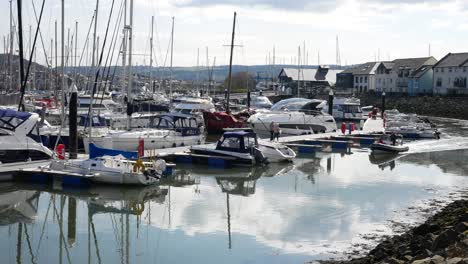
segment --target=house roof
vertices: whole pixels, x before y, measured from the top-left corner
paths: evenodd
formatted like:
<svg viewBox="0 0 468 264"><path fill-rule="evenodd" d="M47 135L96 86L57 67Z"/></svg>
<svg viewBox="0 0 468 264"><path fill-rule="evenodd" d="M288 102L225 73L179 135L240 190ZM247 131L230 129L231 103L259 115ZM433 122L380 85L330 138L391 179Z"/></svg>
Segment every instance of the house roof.
<svg viewBox="0 0 468 264"><path fill-rule="evenodd" d="M356 65L343 71L342 73L350 73L354 75L363 75L374 74L376 69L377 63L378 62L368 62L358 65Z"/></svg>
<svg viewBox="0 0 468 264"><path fill-rule="evenodd" d="M425 73L431 69L432 69L433 65L423 65L411 73L410 77L414 78L418 78L422 77Z"/></svg>
<svg viewBox="0 0 468 264"><path fill-rule="evenodd" d="M392 71L396 71L404 69L416 69L426 64L427 65L432 65L436 64L437 61L432 57L423 57L419 58L413 58L397 59L393 61L394 64L392 68Z"/></svg>
<svg viewBox="0 0 468 264"><path fill-rule="evenodd" d="M329 69L324 67L320 67L317 69L307 69L287 68L283 68L281 72L280 71L280 76L286 76L290 78L294 81L324 81L328 82L332 84L336 83L336 74L341 73L343 70L339 70Z"/></svg>
<svg viewBox="0 0 468 264"><path fill-rule="evenodd" d="M449 53L439 61L434 67L454 67L467 66L468 64L468 53Z"/></svg>
<svg viewBox="0 0 468 264"><path fill-rule="evenodd" d="M394 65L394 62L390 62L386 61L388 62L381 62L380 65L382 65L386 68L388 69L392 69Z"/></svg>

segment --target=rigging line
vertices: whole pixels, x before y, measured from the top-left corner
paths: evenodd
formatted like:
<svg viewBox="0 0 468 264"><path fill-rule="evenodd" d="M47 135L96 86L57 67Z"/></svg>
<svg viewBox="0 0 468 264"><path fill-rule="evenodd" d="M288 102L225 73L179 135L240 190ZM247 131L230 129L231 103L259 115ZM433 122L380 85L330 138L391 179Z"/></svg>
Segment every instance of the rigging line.
<svg viewBox="0 0 468 264"><path fill-rule="evenodd" d="M95 12L93 12L93 16L92 16L90 25L89 26L88 32L86 38L85 44L81 53L79 62L78 63L78 67L82 66L81 65L82 59L83 61L84 54L89 43L89 37L92 27L93 24L95 19Z"/></svg>
<svg viewBox="0 0 468 264"><path fill-rule="evenodd" d="M46 213L44 220L45 218L45 220L41 229L42 230L41 233L39 240L38 245L36 252L36 255L40 254L39 253L39 251L42 239L44 234L45 226L47 222L48 215L51 207L51 203L52 199L49 199L49 203Z"/></svg>
<svg viewBox="0 0 468 264"><path fill-rule="evenodd" d="M119 26L122 20L123 14L124 8L123 10L124 4L123 6L124 2L123 0L122 2L116 23L111 40L111 44L106 58L105 67L103 75L101 77L101 82L105 79L106 81L105 85L104 86L104 90L105 92L107 85L107 80L108 80L115 51L116 44L118 40L117 33L117 28L119 28ZM100 100L100 104L102 104L104 96L104 91L101 96ZM123 46L120 46L119 51L120 49ZM110 62L109 59L109 54L110 56ZM106 72L106 68L107 70L107 75ZM106 75L106 78L103 76Z"/></svg>
<svg viewBox="0 0 468 264"><path fill-rule="evenodd" d="M69 264L71 264L71 261L69 252L67 243L63 235L63 229L61 225L59 224L58 223L59 229L59 230L61 233L60 239L63 240L64 246L66 253L67 259ZM53 204L54 208L55 216L58 222L60 222L61 221L57 211L58 211L56 206L55 204L55 200L53 200Z"/></svg>
<svg viewBox="0 0 468 264"><path fill-rule="evenodd" d="M39 27L39 29L40 39L42 44L44 56L45 58L47 67L50 68L51 66L50 64L49 66L48 58L44 42L42 34L42 32ZM35 8L34 0L31 0L32 2L33 9L35 18L36 19L36 23L39 23L36 11L36 6ZM52 57L52 54L51 55Z"/></svg>
<svg viewBox="0 0 468 264"><path fill-rule="evenodd" d="M113 69L112 77L110 82L109 85L111 88L114 80L117 67L118 66L114 66ZM116 60L117 62L120 58L120 52L119 52L117 57ZM108 81L109 77L110 70L109 70L107 75L106 78ZM100 103L102 104L103 98L104 95L102 95ZM123 42L121 42L121 47L120 45L119 51L123 46ZM112 61L112 58L111 59Z"/></svg>
<svg viewBox="0 0 468 264"><path fill-rule="evenodd" d="M92 120L92 116L91 109L93 102L94 95L96 91L98 78L100 73L102 60L103 58L103 52L105 48L107 40L108 34L109 29L112 16L115 2L115 0L112 0L111 8L107 25L105 35L100 54L99 63L98 61L97 70L95 76L93 88L91 96L91 101L89 105L88 112L88 120Z"/></svg>
<svg viewBox="0 0 468 264"><path fill-rule="evenodd" d="M27 226L25 223L24 225L26 238L27 242L27 247L28 245L29 252L31 256L31 263L36 264L37 262L35 260L36 257L34 255L32 251L31 243L28 231Z"/></svg>
<svg viewBox="0 0 468 264"><path fill-rule="evenodd" d="M43 0L38 22L36 31L30 56L29 59L28 65L25 77L23 81L24 81L21 85L21 93L20 100L18 108L18 112L20 110L23 105L23 100L25 91L25 87L27 83L28 78L33 57L39 31L42 18L45 4L45 0Z"/></svg>
<svg viewBox="0 0 468 264"><path fill-rule="evenodd" d="M92 220L92 216L91 219L91 228L93 236L95 246L96 250L96 254L98 259L98 263L100 263L101 264L102 262L99 250L97 238L95 230L94 222Z"/></svg>

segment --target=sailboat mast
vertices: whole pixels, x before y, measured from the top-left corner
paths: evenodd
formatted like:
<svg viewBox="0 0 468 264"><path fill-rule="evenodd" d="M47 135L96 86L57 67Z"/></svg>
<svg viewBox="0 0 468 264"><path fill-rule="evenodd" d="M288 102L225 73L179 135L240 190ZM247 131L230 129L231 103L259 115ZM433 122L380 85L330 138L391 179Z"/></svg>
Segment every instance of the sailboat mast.
<svg viewBox="0 0 468 264"><path fill-rule="evenodd" d="M14 43L14 35L15 37L12 20L13 20L12 0L10 0L10 41L9 64L9 84L10 92L14 91L13 90L13 61Z"/></svg>
<svg viewBox="0 0 468 264"><path fill-rule="evenodd" d="M297 69L298 73L297 82L297 95L299 98L300 94L300 63L301 59L300 58L301 54L300 45L298 48L298 58L297 62L298 60Z"/></svg>
<svg viewBox="0 0 468 264"><path fill-rule="evenodd" d="M155 91L153 83L152 73L153 67L153 43L154 25L154 16L152 16L151 23L151 30L150 47L150 63L149 78L151 90L154 94Z"/></svg>
<svg viewBox="0 0 468 264"><path fill-rule="evenodd" d="M96 0L96 4L94 22L93 44L92 53L92 69L96 71L96 62L95 58L96 52L97 47L96 47L97 27L98 18L99 0ZM94 93L93 89L91 90L90 99L89 112L88 116L89 128L89 137L93 136L92 135L92 128L93 113Z"/></svg>
<svg viewBox="0 0 468 264"><path fill-rule="evenodd" d="M170 73L169 94L170 92L169 98L172 99L172 88L173 70L173 52L174 34L174 17L172 17L172 22L171 39L171 50L170 67Z"/></svg>
<svg viewBox="0 0 468 264"><path fill-rule="evenodd" d="M24 90L25 88L23 84L24 84L25 75L24 70L23 49L23 40L22 19L22 13L21 0L17 0L17 4L18 24L19 46L20 68L20 76L21 92L21 96L18 108L18 111L20 111L23 104L22 102L24 94Z"/></svg>
<svg viewBox="0 0 468 264"><path fill-rule="evenodd" d="M133 78L132 67L132 60L133 28L133 0L130 0L130 14L128 30L129 51L128 58L128 76L127 97L127 108L132 105L132 93L131 95L132 89ZM131 110L127 109L127 129L130 130L131 126Z"/></svg>
<svg viewBox="0 0 468 264"><path fill-rule="evenodd" d="M229 68L228 83L227 99L226 106L226 112L228 113L230 112L229 105L231 89L232 81L231 83L232 71L232 63L233 59L234 43L235 34L236 18L236 12L234 12L233 26L231 43L230 60Z"/></svg>
<svg viewBox="0 0 468 264"><path fill-rule="evenodd" d="M206 86L206 94L209 95L210 76L210 72L209 59L209 51L207 46L206 49L206 65L208 82Z"/></svg>

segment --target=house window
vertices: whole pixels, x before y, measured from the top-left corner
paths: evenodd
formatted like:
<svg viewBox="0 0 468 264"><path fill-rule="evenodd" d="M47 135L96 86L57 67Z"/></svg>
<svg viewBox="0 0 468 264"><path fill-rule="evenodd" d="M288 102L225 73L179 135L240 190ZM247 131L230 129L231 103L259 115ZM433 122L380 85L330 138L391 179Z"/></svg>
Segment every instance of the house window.
<svg viewBox="0 0 468 264"><path fill-rule="evenodd" d="M467 71L467 67L463 67L463 72L466 72Z"/></svg>
<svg viewBox="0 0 468 264"><path fill-rule="evenodd" d="M355 82L358 83L359 83L359 77L356 76L355 78Z"/></svg>
<svg viewBox="0 0 468 264"><path fill-rule="evenodd" d="M379 77L378 81L379 85L381 83L381 79Z"/></svg>
<svg viewBox="0 0 468 264"><path fill-rule="evenodd" d="M388 79L390 80L390 82L391 84L393 80L392 79Z"/></svg>
<svg viewBox="0 0 468 264"><path fill-rule="evenodd" d="M365 78L364 76L364 82L367 83L368 79L367 75Z"/></svg>
<svg viewBox="0 0 468 264"><path fill-rule="evenodd" d="M363 77L361 75L360 79L360 83L364 82L363 81Z"/></svg>
<svg viewBox="0 0 468 264"><path fill-rule="evenodd" d="M437 68L434 70L437 72L439 72L439 69Z"/></svg>
<svg viewBox="0 0 468 264"><path fill-rule="evenodd" d="M448 68L449 72L452 72L452 67L450 67Z"/></svg>
<svg viewBox="0 0 468 264"><path fill-rule="evenodd" d="M441 68L441 72L444 73L444 68Z"/></svg>

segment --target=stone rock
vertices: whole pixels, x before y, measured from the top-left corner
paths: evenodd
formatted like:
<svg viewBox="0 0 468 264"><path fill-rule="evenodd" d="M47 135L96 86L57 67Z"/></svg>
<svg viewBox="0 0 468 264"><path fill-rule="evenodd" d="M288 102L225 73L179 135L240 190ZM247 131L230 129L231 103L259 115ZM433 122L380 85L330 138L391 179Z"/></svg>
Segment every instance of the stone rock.
<svg viewBox="0 0 468 264"><path fill-rule="evenodd" d="M440 228L440 227L434 224L429 224L425 223L417 227L413 230L413 234L416 235L425 235L429 233L432 233L439 230Z"/></svg>
<svg viewBox="0 0 468 264"><path fill-rule="evenodd" d="M433 251L437 249L440 249L445 248L451 244L458 240L458 233L451 229L450 229L443 232L435 239L433 244L432 247Z"/></svg>
<svg viewBox="0 0 468 264"><path fill-rule="evenodd" d="M430 264L431 262L431 258L428 257L428 258L417 260L413 261L412 264Z"/></svg>
<svg viewBox="0 0 468 264"><path fill-rule="evenodd" d="M385 261L385 263L392 264L400 264L405 263L404 261L397 259L393 257Z"/></svg>
<svg viewBox="0 0 468 264"><path fill-rule="evenodd" d="M456 258L451 258L446 260L446 264L463 264L463 259L458 257L454 257Z"/></svg>
<svg viewBox="0 0 468 264"><path fill-rule="evenodd" d="M405 260L406 258L406 262L408 262L412 260L414 258L410 255L405 255L404 258Z"/></svg>
<svg viewBox="0 0 468 264"><path fill-rule="evenodd" d="M463 233L468 230L468 222L462 222L458 224L457 224L455 228L455 231L459 233Z"/></svg>
<svg viewBox="0 0 468 264"><path fill-rule="evenodd" d="M435 264L440 264L445 263L445 259L441 256L440 255L436 255L434 256L430 259L430 263Z"/></svg>

